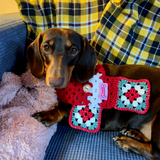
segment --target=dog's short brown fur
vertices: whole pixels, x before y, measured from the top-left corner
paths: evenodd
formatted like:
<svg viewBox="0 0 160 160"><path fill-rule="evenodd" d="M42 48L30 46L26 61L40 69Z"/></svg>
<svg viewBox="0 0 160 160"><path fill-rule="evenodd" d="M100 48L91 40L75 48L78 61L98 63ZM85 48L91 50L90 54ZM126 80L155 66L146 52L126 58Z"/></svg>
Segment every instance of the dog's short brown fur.
<svg viewBox="0 0 160 160"><path fill-rule="evenodd" d="M125 111L120 111L112 109L108 110L103 110L102 115L101 126L101 130L121 130L120 135L114 138L116 145L121 148L125 151L133 151L144 156L149 159L160 160L160 69L148 66L136 65L123 65L119 66L115 65L107 64L103 66L105 67L106 75L111 76L120 76L135 80L142 79L147 79L151 82L150 103L150 107L147 113L143 115ZM32 44L28 47L27 54L27 58L33 75L39 77L46 76L46 85L57 88L63 88L67 86L70 80L70 77L73 76L77 78L79 82L84 82L91 78L93 75L97 59L96 53L90 45L86 38L83 37L74 31L73 30L65 29L52 28L40 34ZM38 121L42 122L45 126L49 126L55 123L60 121L70 113L71 105L62 103L60 102L58 106L51 110L47 111L40 112L33 115Z"/></svg>

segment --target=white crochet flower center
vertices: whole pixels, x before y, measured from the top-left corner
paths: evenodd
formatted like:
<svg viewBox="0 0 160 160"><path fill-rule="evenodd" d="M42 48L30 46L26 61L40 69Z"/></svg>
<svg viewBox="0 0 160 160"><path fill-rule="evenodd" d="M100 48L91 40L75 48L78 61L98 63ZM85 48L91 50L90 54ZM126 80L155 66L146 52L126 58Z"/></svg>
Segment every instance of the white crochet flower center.
<svg viewBox="0 0 160 160"><path fill-rule="evenodd" d="M89 81L91 84L92 82L93 87L91 88L90 93L92 93L92 96L88 96L87 98L90 102L89 106L90 108L93 107L99 108L99 105L97 105L103 101L100 99L99 98L99 84L104 82L100 79L100 76L102 76L102 74L98 73L92 77Z"/></svg>

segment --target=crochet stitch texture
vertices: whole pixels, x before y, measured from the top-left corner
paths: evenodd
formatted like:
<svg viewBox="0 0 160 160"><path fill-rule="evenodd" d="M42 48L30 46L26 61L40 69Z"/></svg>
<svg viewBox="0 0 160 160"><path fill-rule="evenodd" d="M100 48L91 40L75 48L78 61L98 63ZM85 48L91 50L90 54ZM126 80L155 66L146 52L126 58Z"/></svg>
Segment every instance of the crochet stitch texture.
<svg viewBox="0 0 160 160"><path fill-rule="evenodd" d="M76 79L72 78L69 84L66 88L62 89L56 89L58 98L60 101L71 104L72 107L69 118L69 122L72 127L75 128L90 132L95 132L99 131L100 127L101 119L101 113L103 109L109 109L113 108L118 110L135 112L140 114L144 114L148 111L149 105L150 89L150 85L149 81L145 79L137 80L133 80L122 77L111 77L107 76L104 69L102 65L97 64L95 71L95 75L87 82L83 83L78 82Z"/></svg>

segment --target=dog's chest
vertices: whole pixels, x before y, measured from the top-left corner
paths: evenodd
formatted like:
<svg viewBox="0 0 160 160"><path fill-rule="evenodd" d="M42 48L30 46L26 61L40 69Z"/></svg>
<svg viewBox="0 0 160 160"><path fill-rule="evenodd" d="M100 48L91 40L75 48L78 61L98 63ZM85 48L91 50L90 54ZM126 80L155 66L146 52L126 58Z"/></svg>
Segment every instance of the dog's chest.
<svg viewBox="0 0 160 160"><path fill-rule="evenodd" d="M101 117L101 113L103 109L110 109L112 108L123 111L130 111L135 112L141 114L145 114L149 107L150 88L150 84L148 80L144 79L140 80L135 80L127 79L123 77L109 77L105 75L105 71L102 65L97 64L94 77L87 82L81 83L74 79L72 79L68 86L64 89L57 89L57 95L59 100L63 102L68 103L72 105L72 107L69 118L69 122L72 127L86 131L91 132L97 132L100 128Z"/></svg>

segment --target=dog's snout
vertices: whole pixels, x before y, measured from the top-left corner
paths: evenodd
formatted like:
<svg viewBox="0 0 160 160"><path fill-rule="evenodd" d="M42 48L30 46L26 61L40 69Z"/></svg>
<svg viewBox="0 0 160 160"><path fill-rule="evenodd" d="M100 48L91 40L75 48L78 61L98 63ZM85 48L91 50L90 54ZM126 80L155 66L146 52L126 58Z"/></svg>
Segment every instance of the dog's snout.
<svg viewBox="0 0 160 160"><path fill-rule="evenodd" d="M50 77L49 79L49 83L51 87L59 88L63 85L64 81L64 78L55 78L57 79Z"/></svg>

